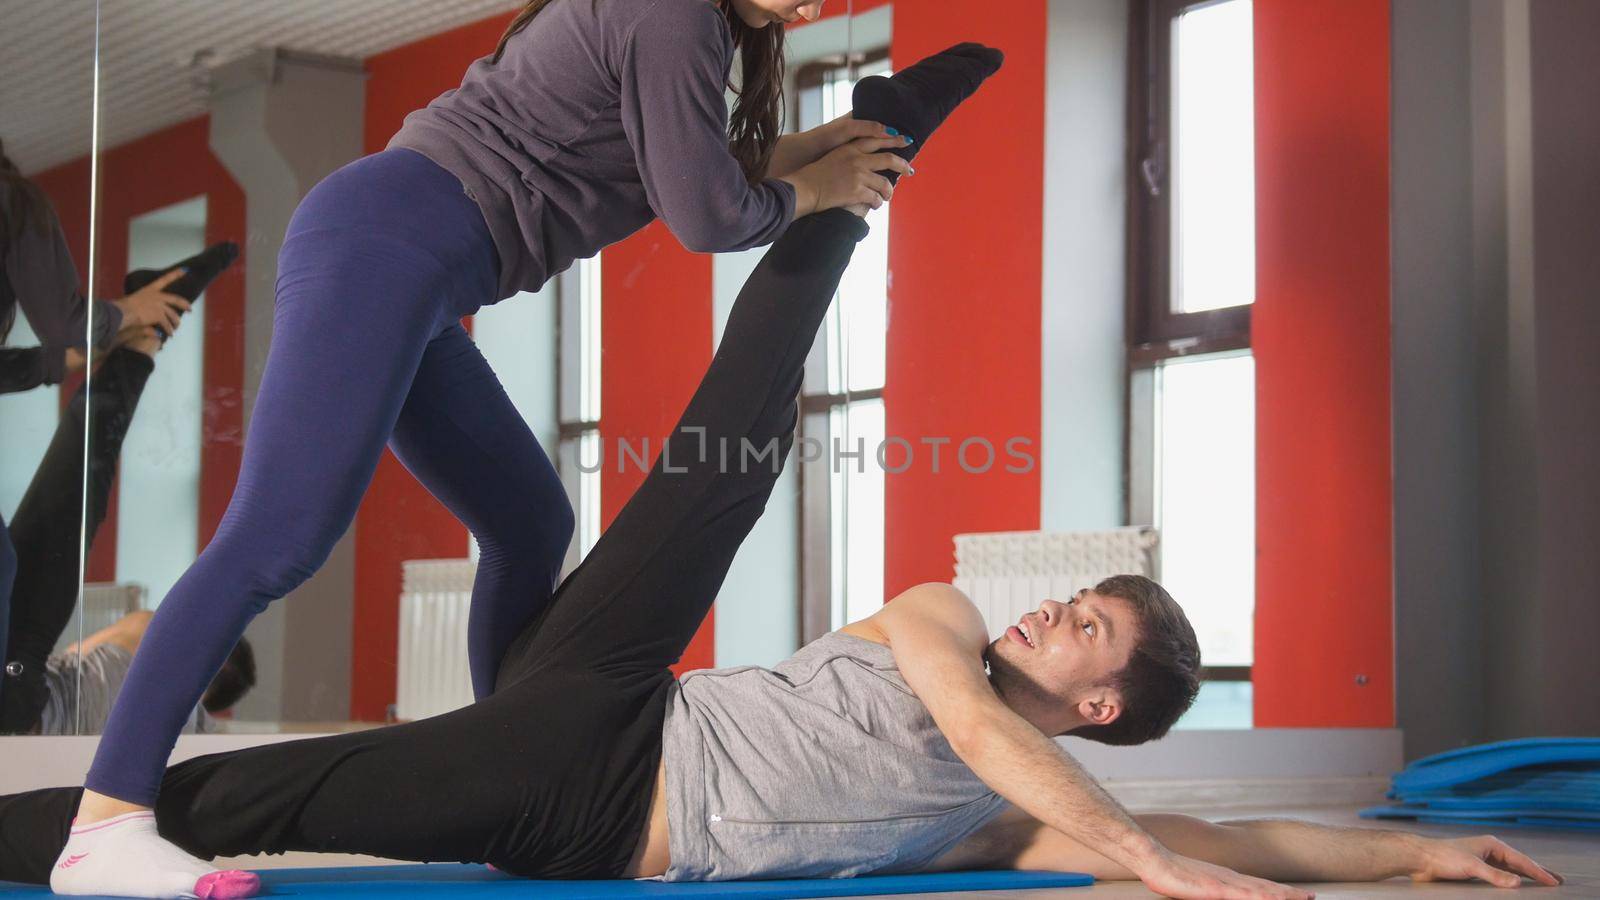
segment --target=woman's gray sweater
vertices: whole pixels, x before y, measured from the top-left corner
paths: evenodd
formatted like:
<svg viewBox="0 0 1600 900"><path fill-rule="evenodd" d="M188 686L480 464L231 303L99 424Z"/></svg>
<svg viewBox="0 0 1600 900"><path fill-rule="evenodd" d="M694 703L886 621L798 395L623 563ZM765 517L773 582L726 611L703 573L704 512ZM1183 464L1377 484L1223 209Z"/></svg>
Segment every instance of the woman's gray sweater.
<svg viewBox="0 0 1600 900"><path fill-rule="evenodd" d="M511 39L499 64L482 58L472 64L460 85L409 116L388 145L418 151L458 177L482 210L500 258L499 300L521 290L534 291L566 267L637 231L659 215L684 247L696 252L732 251L769 243L780 235L794 216L793 186L772 178L751 186L728 148L725 86L735 51L728 22L710 0L555 0Z"/></svg>

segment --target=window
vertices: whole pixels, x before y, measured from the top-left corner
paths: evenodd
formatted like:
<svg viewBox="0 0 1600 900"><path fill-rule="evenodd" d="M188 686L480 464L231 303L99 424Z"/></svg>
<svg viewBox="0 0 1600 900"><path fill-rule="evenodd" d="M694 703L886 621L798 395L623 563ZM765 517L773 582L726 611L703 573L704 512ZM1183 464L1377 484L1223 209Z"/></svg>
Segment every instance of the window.
<svg viewBox="0 0 1600 900"><path fill-rule="evenodd" d="M602 303L601 254L581 261L559 276L559 420L560 448L557 465L575 514L576 527L565 568L566 572L576 567L598 541L601 530L600 475L604 460L600 431L601 403L601 313Z"/></svg>
<svg viewBox="0 0 1600 900"><path fill-rule="evenodd" d="M888 206L869 213L870 233L857 247L808 361L802 397L801 448L802 642L875 612L884 602L884 475L876 454L886 435L883 394L886 366ZM886 49L849 63L839 59L804 66L797 71L797 130L808 129L848 112L855 82L865 76L891 72Z"/></svg>
<svg viewBox="0 0 1600 900"><path fill-rule="evenodd" d="M1140 0L1132 33L1136 80L1130 111L1129 224L1129 521L1157 526L1162 536L1158 577L1186 609L1199 635L1208 681L1186 727L1249 727L1254 592L1254 367L1250 349L1250 309L1255 297L1252 0Z"/></svg>
<svg viewBox="0 0 1600 900"><path fill-rule="evenodd" d="M116 527L116 582L142 585L152 608L162 600L194 560L199 541L199 520L206 309L203 296L186 316L179 337L164 346L146 384L120 452ZM136 217L128 225L128 268L161 269L205 249L206 197L198 197Z"/></svg>

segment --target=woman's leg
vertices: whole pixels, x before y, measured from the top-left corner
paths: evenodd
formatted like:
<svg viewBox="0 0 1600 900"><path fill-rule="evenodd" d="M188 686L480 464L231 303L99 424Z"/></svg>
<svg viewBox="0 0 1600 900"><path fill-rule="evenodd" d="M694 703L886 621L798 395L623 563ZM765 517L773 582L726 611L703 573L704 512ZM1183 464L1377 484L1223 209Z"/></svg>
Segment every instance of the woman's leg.
<svg viewBox="0 0 1600 900"><path fill-rule="evenodd" d="M195 703L251 619L271 602L293 590L318 568L349 525L391 431L429 339L491 297L498 276L492 241L480 212L453 176L416 153L390 150L350 164L315 187L295 213L279 259L272 344L246 440L241 474L216 536L159 606L113 709L88 777L82 813L88 824L115 814L117 800L148 807L158 795L164 762ZM52 886L59 894L169 895L168 886L210 870L144 830L75 830L63 854L88 856L74 869L53 871Z"/></svg>
<svg viewBox="0 0 1600 900"><path fill-rule="evenodd" d="M46 659L72 619L79 591L80 524L87 525L81 534L85 553L105 517L121 448L154 363L148 355L124 348L113 351L93 373L89 391L80 388L64 410L49 446L19 507L9 530L19 552L11 613L11 636L5 647L5 661L16 664L5 695L0 695L0 733L25 733L32 730L45 701L43 676ZM89 428L88 479L84 493L77 490L84 473L84 440L86 421ZM89 518L81 517L86 505Z"/></svg>
<svg viewBox="0 0 1600 900"><path fill-rule="evenodd" d="M444 290L443 273L417 269L417 255L402 248L331 239L290 239L283 251L271 349L247 436L240 475L228 508L214 538L159 605L110 717L86 785L98 793L147 806L154 801L165 760L189 713L251 619L313 575L349 525L374 470L427 341L437 329L432 296Z"/></svg>
<svg viewBox="0 0 1600 900"><path fill-rule="evenodd" d="M573 512L558 474L471 338L460 325L452 325L429 343L389 444L399 459L473 533L481 550L468 622L468 651L474 695L480 700L492 692L501 658L513 639L550 599L573 531Z"/></svg>
<svg viewBox="0 0 1600 900"><path fill-rule="evenodd" d="M388 439L428 342L470 305L461 299L490 297L495 279L493 248L480 213L453 177L418 155L385 153L353 163L319 184L297 210L280 254L272 343L246 440L241 470L230 504L213 539L158 607L109 720L86 784L94 792L145 806L155 799L166 757L194 705L250 620L271 602L290 593L318 569L351 521Z"/></svg>

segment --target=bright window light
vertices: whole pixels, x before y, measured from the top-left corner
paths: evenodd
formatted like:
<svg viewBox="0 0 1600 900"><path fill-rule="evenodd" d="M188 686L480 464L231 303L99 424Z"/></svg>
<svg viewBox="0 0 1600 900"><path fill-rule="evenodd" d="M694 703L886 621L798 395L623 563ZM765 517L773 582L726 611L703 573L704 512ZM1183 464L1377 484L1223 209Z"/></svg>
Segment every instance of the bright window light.
<svg viewBox="0 0 1600 900"><path fill-rule="evenodd" d="M1186 313L1250 304L1255 296L1255 258L1252 0L1226 0L1189 11L1175 19L1172 38L1173 106L1172 292L1174 312Z"/></svg>
<svg viewBox="0 0 1600 900"><path fill-rule="evenodd" d="M1240 666L1252 663L1255 546L1255 451L1254 430L1255 391L1253 358L1245 354L1197 360L1172 361L1160 367L1157 385L1157 525L1161 533L1161 581L1187 613L1199 637L1203 662L1209 666Z"/></svg>

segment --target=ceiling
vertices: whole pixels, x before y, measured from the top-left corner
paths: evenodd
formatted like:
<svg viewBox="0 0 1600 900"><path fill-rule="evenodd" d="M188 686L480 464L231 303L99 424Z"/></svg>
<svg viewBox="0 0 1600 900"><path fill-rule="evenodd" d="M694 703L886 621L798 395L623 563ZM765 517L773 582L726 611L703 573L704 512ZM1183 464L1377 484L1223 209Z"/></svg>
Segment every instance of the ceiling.
<svg viewBox="0 0 1600 900"><path fill-rule="evenodd" d="M308 52L362 59L433 34L521 6L520 0L100 0L101 148L113 147L206 111L198 77L210 68L237 58L254 48L278 46ZM0 136L6 151L24 172L32 173L87 154L90 145L95 53L96 0L4 0L4 27L0 29Z"/></svg>

